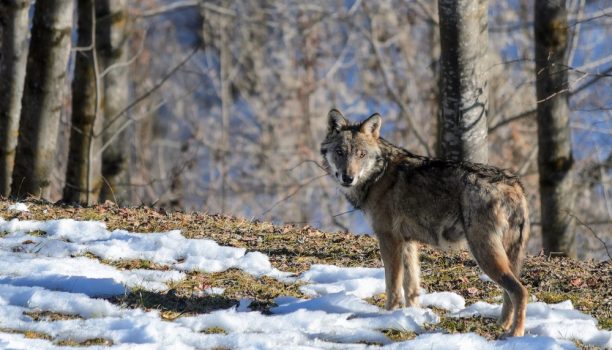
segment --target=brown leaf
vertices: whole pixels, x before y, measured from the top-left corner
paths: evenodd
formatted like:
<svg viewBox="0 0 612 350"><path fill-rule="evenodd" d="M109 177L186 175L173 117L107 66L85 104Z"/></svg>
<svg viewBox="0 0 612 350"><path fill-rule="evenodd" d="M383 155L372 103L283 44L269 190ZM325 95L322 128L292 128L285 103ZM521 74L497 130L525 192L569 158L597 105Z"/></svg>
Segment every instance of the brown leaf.
<svg viewBox="0 0 612 350"><path fill-rule="evenodd" d="M570 284L571 284L576 287L580 287L583 283L583 280L579 277L578 277L570 280Z"/></svg>
<svg viewBox="0 0 612 350"><path fill-rule="evenodd" d="M586 280L586 282L587 286L591 288L595 288L598 284L597 278L591 277Z"/></svg>

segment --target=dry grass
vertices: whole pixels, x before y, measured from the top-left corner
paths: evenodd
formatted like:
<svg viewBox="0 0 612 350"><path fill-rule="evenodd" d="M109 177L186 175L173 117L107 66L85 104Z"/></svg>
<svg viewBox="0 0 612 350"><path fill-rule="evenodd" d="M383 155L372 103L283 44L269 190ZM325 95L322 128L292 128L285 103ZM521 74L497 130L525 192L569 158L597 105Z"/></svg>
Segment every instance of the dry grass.
<svg viewBox="0 0 612 350"><path fill-rule="evenodd" d="M32 311L24 312L24 314L30 317L34 321L55 321L62 320L79 319L82 317L75 315L71 315L54 312L48 311L40 311L34 310Z"/></svg>
<svg viewBox="0 0 612 350"><path fill-rule="evenodd" d="M105 222L109 229L124 229L137 232L156 232L180 229L187 238L210 238L223 245L246 248L251 251L260 251L269 256L273 266L281 270L297 273L305 271L313 264L332 264L340 266L381 267L376 240L368 236L356 236L349 233L332 233L319 231L309 226L275 226L269 223L231 217L198 213L169 212L148 208L119 208L110 204L81 208L30 200L28 204L31 212L7 212L6 208L11 202L0 201L0 215L7 218L47 220L61 218L72 218L78 220L97 220ZM185 280L175 283L168 292L158 293L136 290L126 296L110 300L126 306L160 310L164 318L171 320L183 315L201 313L235 306L241 298L253 299L252 308L267 313L275 297L284 295L302 297L298 284L286 284L267 277L256 278L238 270L229 270L221 273L190 272ZM612 263L584 262L557 257L531 256L526 260L522 278L532 295L545 302L552 303L570 299L576 308L597 318L601 328L612 329ZM468 304L478 301L499 302L501 291L494 283L480 281L481 272L467 252L448 253L422 247L421 254L423 287L430 291L453 291L463 296ZM494 320L483 318L458 319L445 317L444 310L435 310L442 318L441 323L428 329L449 332L462 332L473 331L490 339L498 337L502 332ZM123 269L142 268L164 270L169 267L144 260L106 261L101 262ZM415 334L385 329L388 338L395 340L411 339ZM226 288L223 296L207 295L202 292L212 287ZM367 299L371 303L382 306L385 299L384 294Z"/></svg>

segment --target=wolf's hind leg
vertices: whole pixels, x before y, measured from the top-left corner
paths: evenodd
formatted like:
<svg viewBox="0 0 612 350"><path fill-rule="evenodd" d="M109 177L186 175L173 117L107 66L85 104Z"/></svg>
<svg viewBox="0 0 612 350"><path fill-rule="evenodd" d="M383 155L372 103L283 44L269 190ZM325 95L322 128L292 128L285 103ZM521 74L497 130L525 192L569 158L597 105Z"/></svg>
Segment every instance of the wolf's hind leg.
<svg viewBox="0 0 612 350"><path fill-rule="evenodd" d="M510 231L505 234L509 237L505 237L504 246L510 265L510 267L514 275L517 279L519 278L524 258L524 244L520 240L516 239L521 234L518 232L514 232ZM512 323L514 316L514 306L512 302L510 294L504 291L503 304L501 316L499 322L500 326L505 330L509 329Z"/></svg>
<svg viewBox="0 0 612 350"><path fill-rule="evenodd" d="M513 320L513 316L514 308L509 294L504 290L503 295L503 304L500 318L497 323L506 331L509 329L512 324Z"/></svg>
<svg viewBox="0 0 612 350"><path fill-rule="evenodd" d="M418 244L412 241L408 241L404 243L403 261L404 265L404 277L403 284L405 303L407 307L416 307L420 304L418 298L420 283L420 264L418 254Z"/></svg>
<svg viewBox="0 0 612 350"><path fill-rule="evenodd" d="M390 234L385 235L378 235L381 256L383 261L385 271L386 293L386 309L389 310L397 309L403 305L403 300L402 282L404 275L403 252L403 243Z"/></svg>
<svg viewBox="0 0 612 350"><path fill-rule="evenodd" d="M512 271L511 264L500 240L497 236L482 233L474 237L467 238L473 255L481 268L488 276L504 289L512 305L511 309L508 302L505 299L500 323L509 322L510 314L512 310L514 320L508 335L513 336L522 336L524 333L525 317L528 294L527 290L519 281Z"/></svg>

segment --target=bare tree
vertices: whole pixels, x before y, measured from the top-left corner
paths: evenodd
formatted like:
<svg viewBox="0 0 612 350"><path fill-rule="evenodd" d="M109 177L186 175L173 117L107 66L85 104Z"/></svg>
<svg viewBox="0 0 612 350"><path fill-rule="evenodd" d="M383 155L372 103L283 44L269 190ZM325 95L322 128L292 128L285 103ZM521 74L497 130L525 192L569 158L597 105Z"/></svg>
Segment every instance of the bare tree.
<svg viewBox="0 0 612 350"><path fill-rule="evenodd" d="M438 131L438 156L454 160L465 160L483 163L487 163L488 158L487 137L488 89L486 68L485 66L488 42L487 13L488 5L487 0L438 0L441 49L441 89Z"/></svg>
<svg viewBox="0 0 612 350"><path fill-rule="evenodd" d="M10 195L10 187L17 141L21 108L21 103L27 58L29 28L28 23L28 13L30 6L30 0L13 0L0 2L0 41L1 45L0 58L0 102L0 195L6 196Z"/></svg>
<svg viewBox="0 0 612 350"><path fill-rule="evenodd" d="M49 198L50 177L56 148L58 130L63 99L63 85L67 75L67 66L71 43L71 33L74 1L70 0L46 0L37 2L35 6L22 103L22 108L11 194L22 198L28 194L38 195L44 198Z"/></svg>
<svg viewBox="0 0 612 350"><path fill-rule="evenodd" d="M96 37L97 53L100 60L100 68L103 73L101 79L103 100L101 106L101 112L104 117L104 131L102 135L103 146L102 161L102 174L104 182L100 194L100 200L113 200L121 204L130 204L131 196L128 161L129 155L129 148L128 133L125 129L126 114L119 113L128 103L130 79L129 74L127 53L128 33L128 13L126 0L96 0L96 16L97 20Z"/></svg>
<svg viewBox="0 0 612 350"><path fill-rule="evenodd" d="M94 5L93 0L83 0L77 2L77 14L78 18L77 31L77 44L78 48L75 59L74 78L72 82L72 120L66 179L63 199L68 202L77 202L87 206L97 202L97 189L100 185L100 177L101 159L92 155L100 148L100 137L95 137L100 131L102 118L97 118L98 110L98 102L97 61L95 47L95 28Z"/></svg>
<svg viewBox="0 0 612 350"><path fill-rule="evenodd" d="M132 204L137 203L246 216L288 222L308 223L327 229L341 228L367 232L368 228L360 216L352 213L340 194L326 188L331 185L318 166L317 143L324 132L326 111L334 105L355 119L379 112L385 115L384 136L419 154L434 154L436 116L441 107L437 75L442 76L439 63L439 10L433 2L392 0L346 2L317 0L307 2L241 1L187 1L151 0L128 2L131 54L106 65L102 48L98 48L102 86L101 113L119 122L107 124L102 136L127 148L115 153L127 158L130 180L110 180L115 196L108 191L106 199L114 199L129 191ZM476 105L488 115L488 163L520 171L532 206L539 206L537 167L537 140L532 17L534 1L522 0L515 2L489 2L489 37L487 59L483 52L486 41L484 22L474 31L483 37L469 42L468 48L478 62L474 72L486 72L486 105L477 100ZM583 16L569 14L570 31L581 31L574 56L582 71L570 71L567 78L578 82L571 88L573 108L589 109L609 106L604 86L609 74L609 62L599 40L583 40L587 35L602 39L612 32L609 19L595 3L575 1L584 5ZM600 124L607 112L572 113L573 131L582 141L573 146L577 159L574 170L581 175L594 161L588 148L601 142L601 133L610 131ZM581 205L576 204L576 216L588 223L607 219L606 200L600 191L610 180L600 176L602 185L582 188ZM108 94L128 85L135 102L126 113L105 113ZM120 30L125 24L118 13L98 16L98 31L107 16ZM106 80L114 71L125 82L108 89ZM539 234L539 210L532 210L534 238ZM461 122L471 104L464 109L447 108ZM187 63L181 63L197 44L200 48ZM577 226L577 244L591 233L580 234L582 228ZM465 30L446 31L464 40ZM541 249L535 238L530 247L532 253ZM581 257L596 256L588 249L581 249ZM473 17L485 21L484 8ZM602 146L600 160L610 152ZM588 25L572 25L579 20L588 21ZM450 91L455 88L447 82L443 87ZM457 91L465 94L466 88L460 84ZM110 103L121 109L126 103ZM113 31L113 41L122 36ZM119 130L106 132L116 125ZM96 0L96 6L107 1Z"/></svg>
<svg viewBox="0 0 612 350"><path fill-rule="evenodd" d="M566 54L568 39L567 11L563 0L536 1L534 16L536 71L537 118L538 126L538 158L540 193L540 201L543 243L545 252L572 256L576 255L575 242L575 223L571 215L574 205L574 194L572 174L573 160L571 142L568 102L568 84Z"/></svg>

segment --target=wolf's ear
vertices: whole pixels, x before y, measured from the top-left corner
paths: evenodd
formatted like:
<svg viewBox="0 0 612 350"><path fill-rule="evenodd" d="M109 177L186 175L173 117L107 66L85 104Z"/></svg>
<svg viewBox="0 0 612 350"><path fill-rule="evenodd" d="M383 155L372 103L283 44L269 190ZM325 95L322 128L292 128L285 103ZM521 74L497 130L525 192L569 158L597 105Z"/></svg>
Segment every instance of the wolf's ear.
<svg viewBox="0 0 612 350"><path fill-rule="evenodd" d="M339 132L343 126L347 126L348 122L344 117L341 112L336 109L333 109L329 111L328 116L328 131L329 133L334 132Z"/></svg>
<svg viewBox="0 0 612 350"><path fill-rule="evenodd" d="M376 139L378 139L380 135L380 129L382 122L382 118L377 112L361 123L360 132L371 136Z"/></svg>

